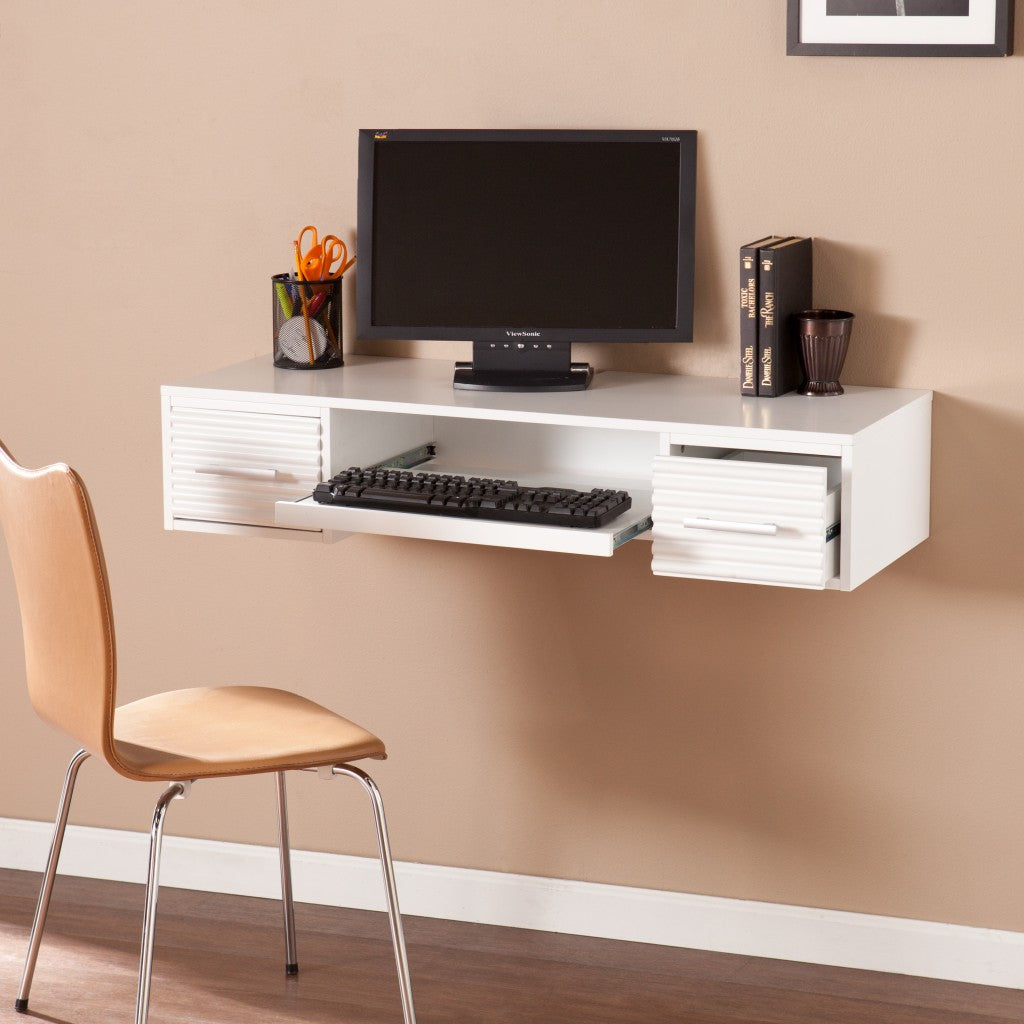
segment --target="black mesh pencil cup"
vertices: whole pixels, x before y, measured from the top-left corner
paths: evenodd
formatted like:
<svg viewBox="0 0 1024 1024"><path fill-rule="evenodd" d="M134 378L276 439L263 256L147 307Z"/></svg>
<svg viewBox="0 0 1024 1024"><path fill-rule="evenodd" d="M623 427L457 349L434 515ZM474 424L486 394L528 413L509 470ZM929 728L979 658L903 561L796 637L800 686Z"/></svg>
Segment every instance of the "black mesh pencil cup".
<svg viewBox="0 0 1024 1024"><path fill-rule="evenodd" d="M275 366L293 369L316 369L342 366L342 278L320 282L306 282L295 279L287 273L272 276L273 325L273 360Z"/></svg>

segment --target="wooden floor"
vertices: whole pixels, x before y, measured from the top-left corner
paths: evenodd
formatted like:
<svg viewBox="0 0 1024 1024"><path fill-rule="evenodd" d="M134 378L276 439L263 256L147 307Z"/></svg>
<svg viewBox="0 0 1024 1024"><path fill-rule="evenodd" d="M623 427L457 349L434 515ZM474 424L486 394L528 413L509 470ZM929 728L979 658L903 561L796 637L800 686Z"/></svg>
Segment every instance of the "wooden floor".
<svg viewBox="0 0 1024 1024"><path fill-rule="evenodd" d="M648 945L407 917L405 923L419 1024L663 1024L995 1024L1024 1021L1024 992ZM387 924L383 914L303 905L296 907L300 970L298 977L285 977L280 905L272 901L168 889L161 891L150 1021L154 1024L181 1022L344 1024L402 1024ZM13 1011L39 879L35 874L0 869L0 1024L106 1024L133 1019L142 897L141 886L59 877L26 1016Z"/></svg>

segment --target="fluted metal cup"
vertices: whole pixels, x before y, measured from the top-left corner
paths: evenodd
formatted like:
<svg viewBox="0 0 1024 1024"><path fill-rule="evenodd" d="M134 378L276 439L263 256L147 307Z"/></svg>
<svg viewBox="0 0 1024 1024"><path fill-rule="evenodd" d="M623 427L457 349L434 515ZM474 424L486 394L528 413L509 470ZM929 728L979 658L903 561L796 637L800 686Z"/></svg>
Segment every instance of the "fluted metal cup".
<svg viewBox="0 0 1024 1024"><path fill-rule="evenodd" d="M798 390L801 395L814 396L836 396L844 393L839 380L846 356L852 329L854 314L848 311L829 309L812 309L796 313L806 383Z"/></svg>

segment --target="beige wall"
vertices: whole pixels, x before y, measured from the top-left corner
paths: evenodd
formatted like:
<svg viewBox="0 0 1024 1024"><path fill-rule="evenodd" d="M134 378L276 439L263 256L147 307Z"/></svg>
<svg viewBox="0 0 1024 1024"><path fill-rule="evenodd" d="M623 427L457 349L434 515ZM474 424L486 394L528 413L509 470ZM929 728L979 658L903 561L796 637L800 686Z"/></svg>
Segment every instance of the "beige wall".
<svg viewBox="0 0 1024 1024"><path fill-rule="evenodd" d="M394 756L379 768L399 858L1024 930L1024 689L1022 675L1021 411L1022 60L786 58L783 4L676 1L534 0L135 4L15 1L1 16L0 436L29 465L67 459L86 476L100 517L117 605L122 699L200 681L258 681L299 688L382 733ZM633 543L611 561L365 537L330 546L164 533L161 524L159 384L269 351L269 274L288 268L288 243L308 220L354 234L358 127L695 127L700 133L696 344L586 351L600 365L722 377L736 372L736 247L771 230L816 236L817 301L858 312L847 382L935 389L933 538L850 595L651 578L647 544ZM18 621L9 567L0 559L0 671L5 693L0 816L49 818L70 746L34 718L24 693ZM273 790L264 779L206 785L172 814L172 832L273 843ZM292 785L296 846L369 854L373 841L356 796L337 786L337 811L320 820L320 783L303 777ZM116 780L95 764L83 774L77 822L144 830L153 791ZM755 648L739 641L738 625L753 620L766 640ZM451 359L462 347L421 344L419 355Z"/></svg>

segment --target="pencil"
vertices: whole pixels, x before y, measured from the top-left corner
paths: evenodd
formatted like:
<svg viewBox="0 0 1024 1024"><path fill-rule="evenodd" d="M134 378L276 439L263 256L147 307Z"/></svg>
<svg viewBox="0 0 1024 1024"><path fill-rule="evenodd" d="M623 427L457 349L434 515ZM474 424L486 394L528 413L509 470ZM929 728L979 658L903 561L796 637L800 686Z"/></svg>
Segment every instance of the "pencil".
<svg viewBox="0 0 1024 1024"><path fill-rule="evenodd" d="M312 366L315 362L315 356L312 341L309 320L309 316L305 289L301 282L303 278L301 264L301 256L300 252L299 241L295 240L294 245L295 249L296 265L298 276L300 280L299 288L299 292L302 310L306 337L308 349L309 361Z"/></svg>

